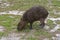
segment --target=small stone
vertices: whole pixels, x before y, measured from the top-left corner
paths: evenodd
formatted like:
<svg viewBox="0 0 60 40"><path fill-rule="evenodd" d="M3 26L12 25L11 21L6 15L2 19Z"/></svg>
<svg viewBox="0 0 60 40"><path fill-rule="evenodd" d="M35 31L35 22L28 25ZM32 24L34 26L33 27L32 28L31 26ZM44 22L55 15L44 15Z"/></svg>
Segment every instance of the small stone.
<svg viewBox="0 0 60 40"><path fill-rule="evenodd" d="M56 37L52 37L52 40L56 40Z"/></svg>
<svg viewBox="0 0 60 40"><path fill-rule="evenodd" d="M49 28L49 26L45 25L44 29L48 30Z"/></svg>
<svg viewBox="0 0 60 40"><path fill-rule="evenodd" d="M60 34L56 34L56 36L60 36Z"/></svg>
<svg viewBox="0 0 60 40"><path fill-rule="evenodd" d="M49 38L44 38L46 39L42 39L45 40L49 40Z"/></svg>
<svg viewBox="0 0 60 40"><path fill-rule="evenodd" d="M2 26L0 26L0 32L4 32L5 28Z"/></svg>

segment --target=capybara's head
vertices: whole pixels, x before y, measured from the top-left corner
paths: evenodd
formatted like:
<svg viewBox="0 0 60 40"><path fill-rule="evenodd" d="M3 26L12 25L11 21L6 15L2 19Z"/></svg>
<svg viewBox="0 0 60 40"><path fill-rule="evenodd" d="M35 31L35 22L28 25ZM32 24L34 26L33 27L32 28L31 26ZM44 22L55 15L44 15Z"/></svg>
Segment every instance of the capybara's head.
<svg viewBox="0 0 60 40"><path fill-rule="evenodd" d="M25 26L26 25L26 21L21 20L18 24L17 27L18 25L17 29L18 31L22 30Z"/></svg>

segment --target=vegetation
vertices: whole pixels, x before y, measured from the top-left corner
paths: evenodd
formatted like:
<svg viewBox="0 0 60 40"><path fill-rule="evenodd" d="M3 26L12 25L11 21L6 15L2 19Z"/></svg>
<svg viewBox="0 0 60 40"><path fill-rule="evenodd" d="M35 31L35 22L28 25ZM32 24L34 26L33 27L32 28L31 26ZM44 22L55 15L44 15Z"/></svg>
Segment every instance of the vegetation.
<svg viewBox="0 0 60 40"><path fill-rule="evenodd" d="M49 12L49 16L54 17L55 18L60 17L60 15L56 15L53 13L53 9L59 10L60 12L60 7L59 9L60 5L60 1L54 0L52 0L52 6L51 4L52 8L48 8L50 7L48 4L48 0L6 0L8 1L3 0L2 3L7 3L7 2L11 5L6 7L5 6L7 5L3 6L3 7L4 8L0 7L0 11L4 11L17 10L25 11L31 7L35 5L40 5L45 7ZM20 20L21 16L19 15L11 15L8 14L4 15L0 15L0 25L5 27L6 29L6 31L4 32L0 32L0 38L3 36L8 34L9 32L14 30L15 28L16 30L17 25ZM36 21L33 25L33 30L35 30L31 33L34 33L28 37L27 40L40 40L39 36L40 38L40 36L45 38L48 37L46 38L51 38L52 35L48 32L46 30L42 29L39 28L39 20L37 23ZM53 22L54 21L48 20L47 19L47 24L50 28L51 29L55 26ZM25 33L28 32L26 33L30 32L29 28L29 24L25 27L28 27L22 31L20 31ZM57 21L58 24L60 24L60 21ZM33 34L35 37L32 37ZM53 27L52 28L52 26L53 26ZM16 31L17 33L17 30Z"/></svg>

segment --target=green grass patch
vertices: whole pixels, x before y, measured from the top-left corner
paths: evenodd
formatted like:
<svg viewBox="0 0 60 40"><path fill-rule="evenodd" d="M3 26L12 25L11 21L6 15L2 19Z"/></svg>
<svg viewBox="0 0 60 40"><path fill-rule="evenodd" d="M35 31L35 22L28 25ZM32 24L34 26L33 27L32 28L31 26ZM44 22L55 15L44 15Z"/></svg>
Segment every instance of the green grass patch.
<svg viewBox="0 0 60 40"><path fill-rule="evenodd" d="M21 16L17 15L11 15L5 14L7 15L0 15L0 23L1 21L0 25L4 26L6 29L7 30L3 33L0 33L1 38L3 35L7 35L9 32L13 30L13 28L16 28L18 23L20 20ZM39 37L40 35L45 36L49 38L51 37L51 34L44 30L39 28L40 23L41 22L38 21L34 22L33 27L33 29L36 29L36 31L33 33L34 35ZM26 29L24 29L21 31L19 32L23 32L26 33L31 31L29 28L30 25L28 24ZM39 38L30 37L26 40L38 40ZM50 20L48 20L48 24L50 25L52 25L52 21ZM51 27L52 27L53 26L51 26ZM38 29L39 30L37 30L37 29ZM17 32L17 31L16 30L16 32Z"/></svg>
<svg viewBox="0 0 60 40"><path fill-rule="evenodd" d="M1 8L0 12L1 11L5 11L12 10L19 10L17 9L22 10L26 10L35 5L39 5L46 6L46 5L48 1L47 0L43 1L45 0L7 0L7 2L9 2L14 5L10 6L9 6L5 8Z"/></svg>
<svg viewBox="0 0 60 40"><path fill-rule="evenodd" d="M59 6L60 8L60 1L54 0L52 2L54 6Z"/></svg>
<svg viewBox="0 0 60 40"><path fill-rule="evenodd" d="M39 40L36 38L31 36L26 39L28 40Z"/></svg>
<svg viewBox="0 0 60 40"><path fill-rule="evenodd" d="M54 18L56 18L60 17L60 15L58 14L50 13L50 16Z"/></svg>
<svg viewBox="0 0 60 40"><path fill-rule="evenodd" d="M8 34L8 32L0 32L0 38L3 36L7 36Z"/></svg>
<svg viewBox="0 0 60 40"><path fill-rule="evenodd" d="M10 2L10 3L12 6L9 6L5 8L0 8L0 11L4 11L15 10L19 10L17 9L22 10L26 10L35 5L40 5L45 7L50 10L51 10L48 5L48 7L47 8L48 0L43 1L45 0L6 0L8 1L3 0L2 2L4 3L5 2ZM54 7L55 5L54 9L60 9L60 8L57 8L60 7L60 1L54 0L52 0L52 3ZM58 7L56 7L57 5ZM14 5L12 5L12 4L13 4ZM52 9L53 9L53 8L52 7Z"/></svg>
<svg viewBox="0 0 60 40"><path fill-rule="evenodd" d="M7 15L9 14L5 15L0 15L0 23L1 21L0 25L4 26L7 30L12 30L15 26L15 29L20 18L20 16L12 15Z"/></svg>
<svg viewBox="0 0 60 40"><path fill-rule="evenodd" d="M50 38L52 35L48 32L46 30L40 29L41 30L37 30L34 32L35 36L39 36L37 37L42 36L43 36L47 38Z"/></svg>
<svg viewBox="0 0 60 40"><path fill-rule="evenodd" d="M56 23L59 24L60 24L60 20L57 20Z"/></svg>
<svg viewBox="0 0 60 40"><path fill-rule="evenodd" d="M50 28L51 30L55 25L52 20L49 20L48 18L47 23L47 24Z"/></svg>

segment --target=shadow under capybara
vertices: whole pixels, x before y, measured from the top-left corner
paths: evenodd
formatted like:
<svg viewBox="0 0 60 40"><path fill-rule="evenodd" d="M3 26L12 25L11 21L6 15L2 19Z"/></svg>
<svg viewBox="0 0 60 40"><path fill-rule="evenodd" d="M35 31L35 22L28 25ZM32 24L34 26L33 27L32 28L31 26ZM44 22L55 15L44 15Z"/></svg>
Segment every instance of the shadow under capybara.
<svg viewBox="0 0 60 40"><path fill-rule="evenodd" d="M23 29L27 23L30 23L30 29L32 29L32 26L33 22L38 21L40 21L40 24L41 22L40 26L42 29L45 25L45 20L47 17L49 13L48 12L44 7L40 6L33 6L33 7L26 11L23 15L20 22L19 21L17 29L18 31Z"/></svg>

